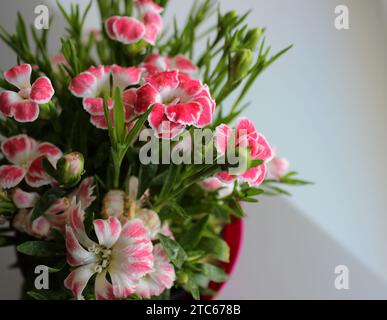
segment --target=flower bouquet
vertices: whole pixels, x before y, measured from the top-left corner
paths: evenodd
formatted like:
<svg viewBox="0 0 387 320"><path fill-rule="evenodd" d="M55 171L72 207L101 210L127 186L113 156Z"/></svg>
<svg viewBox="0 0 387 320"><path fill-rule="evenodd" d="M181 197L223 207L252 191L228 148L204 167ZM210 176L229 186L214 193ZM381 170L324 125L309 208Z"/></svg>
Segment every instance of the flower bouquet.
<svg viewBox="0 0 387 320"><path fill-rule="evenodd" d="M23 298L48 299L178 299L209 297L216 293L214 283L222 283L228 279L227 265L230 261L230 247L234 247L238 235L231 233L225 240L225 228L244 217L241 202L256 202L256 196L263 194L289 194L280 185L299 185L308 183L297 178L295 172L289 172L287 160L279 157L249 119L239 117L246 107L244 99L257 77L291 47L272 55L264 39L264 28L249 29L245 22L247 14L240 16L233 10L222 15L212 0L196 1L185 24L179 27L175 20L171 30L164 28L163 15L167 0L98 0L101 25L90 31L84 30L85 20L93 2L83 11L75 4L68 13L58 1L58 6L69 26L62 36L60 53L50 57L47 48L48 29L38 30L33 25L28 32L24 19L18 14L16 32L12 35L1 27L0 37L15 53L18 64L2 73L0 101L1 164L0 169L0 246L15 245L18 259L17 264L24 276ZM217 16L215 24L205 28L204 24L214 12ZM194 46L199 43L205 44L202 52L196 52ZM34 50L31 49L29 32L32 36Z"/></svg>

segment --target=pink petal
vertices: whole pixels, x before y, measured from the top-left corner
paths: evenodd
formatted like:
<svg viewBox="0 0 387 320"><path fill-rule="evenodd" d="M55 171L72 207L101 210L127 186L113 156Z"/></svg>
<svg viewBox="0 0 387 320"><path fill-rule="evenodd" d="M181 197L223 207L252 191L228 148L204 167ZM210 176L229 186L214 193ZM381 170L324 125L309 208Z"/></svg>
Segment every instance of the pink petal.
<svg viewBox="0 0 387 320"><path fill-rule="evenodd" d="M64 282L65 287L71 290L74 296L79 300L83 300L83 298L82 293L86 286L89 280L93 275L95 272L95 268L94 264L88 264L77 268L71 272Z"/></svg>
<svg viewBox="0 0 387 320"><path fill-rule="evenodd" d="M259 134L258 137L258 147L256 151L254 150L252 150L252 155L255 159L266 160L272 158L272 150L268 142L265 137L261 134Z"/></svg>
<svg viewBox="0 0 387 320"><path fill-rule="evenodd" d="M216 175L217 178L221 181L225 183L229 183L235 180L235 177L228 174L228 172L224 171L225 172L221 172Z"/></svg>
<svg viewBox="0 0 387 320"><path fill-rule="evenodd" d="M91 73L87 71L81 73L72 79L71 83L70 81L69 89L74 96L82 98L87 97L95 97L97 93L97 78Z"/></svg>
<svg viewBox="0 0 387 320"><path fill-rule="evenodd" d="M91 115L100 116L104 116L104 103L103 98L92 98L88 97L83 99L83 106L86 111ZM110 99L107 100L108 109L112 109L113 107L113 101Z"/></svg>
<svg viewBox="0 0 387 320"><path fill-rule="evenodd" d="M33 234L39 237L47 237L50 231L50 224L48 220L43 216L41 216L31 222L33 223L31 225L31 230Z"/></svg>
<svg viewBox="0 0 387 320"><path fill-rule="evenodd" d="M35 121L38 118L39 114L39 105L35 102L29 100L25 100L23 101L17 102L11 105L12 111L11 111L13 115L15 120L22 123Z"/></svg>
<svg viewBox="0 0 387 320"><path fill-rule="evenodd" d="M278 179L285 175L289 168L290 164L287 158L275 157L267 163L267 177L270 179Z"/></svg>
<svg viewBox="0 0 387 320"><path fill-rule="evenodd" d="M123 92L122 97L124 105L125 111L125 120L128 121L134 117L136 115L135 114L134 110L137 99L137 96L136 89L128 89Z"/></svg>
<svg viewBox="0 0 387 320"><path fill-rule="evenodd" d="M30 80L32 69L31 65L27 64L20 64L22 65L15 66L5 72L4 71L4 76L5 80L20 89L27 88L28 88L32 85L30 85Z"/></svg>
<svg viewBox="0 0 387 320"><path fill-rule="evenodd" d="M149 125L154 129L158 136L167 139L172 139L183 132L185 128L185 125L180 124L169 121L169 120L165 114L165 106L161 104L155 104L148 118Z"/></svg>
<svg viewBox="0 0 387 320"><path fill-rule="evenodd" d="M249 185L254 186L259 186L263 181L265 177L266 173L266 168L265 164L261 164L260 166L254 167L248 170L243 174L241 175L241 179L249 183Z"/></svg>
<svg viewBox="0 0 387 320"><path fill-rule="evenodd" d="M70 266L78 266L83 265L94 262L97 258L95 254L83 248L79 242L73 230L70 226L66 226L66 239L67 257L67 261Z"/></svg>
<svg viewBox="0 0 387 320"><path fill-rule="evenodd" d="M109 272L112 283L113 295L117 298L126 298L134 293L135 293L136 287L139 279L135 279L123 271L111 268L110 268Z"/></svg>
<svg viewBox="0 0 387 320"><path fill-rule="evenodd" d="M44 156L49 160L51 164L55 166L57 162L62 156L63 154L60 149L59 149L54 145L50 143L44 142L45 143L40 143L38 146L37 152L39 155Z"/></svg>
<svg viewBox="0 0 387 320"><path fill-rule="evenodd" d="M6 189L8 189L17 186L23 179L25 175L25 170L22 168L18 166L14 165L2 165L4 166L0 166L0 187Z"/></svg>
<svg viewBox="0 0 387 320"><path fill-rule="evenodd" d="M31 100L39 104L44 104L49 102L54 94L54 89L49 78L45 77L39 77L32 85L30 96Z"/></svg>
<svg viewBox="0 0 387 320"><path fill-rule="evenodd" d="M194 100L202 106L202 111L196 123L195 124L196 127L201 128L211 124L212 120L213 111L212 110L212 105L209 99L205 97L200 97Z"/></svg>
<svg viewBox="0 0 387 320"><path fill-rule="evenodd" d="M43 157L38 157L29 165L26 176L25 177L25 182L32 187L38 188L42 186L50 184L54 181L44 170L42 164Z"/></svg>
<svg viewBox="0 0 387 320"><path fill-rule="evenodd" d="M15 164L22 165L26 164L31 158L35 154L37 143L34 139L26 135L22 134L21 135L17 135L4 140L1 146L1 150L5 157L11 162Z"/></svg>
<svg viewBox="0 0 387 320"><path fill-rule="evenodd" d="M101 272L96 276L95 285L95 295L97 300L114 300L113 288L111 284L107 281L106 276L106 272Z"/></svg>
<svg viewBox="0 0 387 320"><path fill-rule="evenodd" d="M183 55L178 55L171 59L171 61L174 67L180 71L180 72L190 74L194 73L197 71L197 67L191 60L187 58Z"/></svg>
<svg viewBox="0 0 387 320"><path fill-rule="evenodd" d="M145 77L145 81L153 86L157 91L166 90L176 89L179 86L178 71L174 70L172 71L167 71L161 72L155 75L150 76L146 78Z"/></svg>
<svg viewBox="0 0 387 320"><path fill-rule="evenodd" d="M94 221L94 229L98 239L100 245L102 245L106 247L107 248L111 248L115 243L120 235L121 231L121 224L118 219L114 217L110 217L108 220L98 219Z"/></svg>
<svg viewBox="0 0 387 320"><path fill-rule="evenodd" d="M178 75L179 85L179 89L183 91L186 96L195 96L199 94L203 95L203 93L200 93L204 90L207 90L207 87L202 85L202 84L199 80L193 79L188 75L183 73L179 73Z"/></svg>
<svg viewBox="0 0 387 320"><path fill-rule="evenodd" d="M92 124L99 129L107 130L108 128L107 122L105 117L104 115L102 116L91 116L90 119L91 124ZM113 118L112 116L111 114L111 118Z"/></svg>
<svg viewBox="0 0 387 320"><path fill-rule="evenodd" d="M159 91L154 87L150 84L145 84L137 90L137 99L135 107L135 112L139 114L145 113L148 108L153 104L161 102L161 97Z"/></svg>
<svg viewBox="0 0 387 320"><path fill-rule="evenodd" d="M199 103L195 102L188 103L183 103L168 105L165 110L167 116L170 121L185 125L191 125L195 123L198 119L202 111L202 107Z"/></svg>
<svg viewBox="0 0 387 320"><path fill-rule="evenodd" d="M227 147L231 138L232 134L232 130L229 126L225 124L221 124L216 128L215 133L215 146L219 154L225 154L227 150Z"/></svg>
<svg viewBox="0 0 387 320"><path fill-rule="evenodd" d="M66 213L69 219L69 223L76 237L83 246L87 248L91 247L96 244L87 236L84 225L85 211L81 208L81 204L80 203L76 203L76 199L75 201L74 197L69 208Z"/></svg>
<svg viewBox="0 0 387 320"><path fill-rule="evenodd" d="M153 11L157 13L161 13L164 9L160 6L151 0L136 0L136 4L141 11L144 12Z"/></svg>
<svg viewBox="0 0 387 320"><path fill-rule="evenodd" d="M116 40L125 44L128 44L136 42L142 39L145 33L145 28L144 24L137 20L131 17L122 17L115 20L112 25L113 33L115 36L115 40Z"/></svg>
<svg viewBox="0 0 387 320"><path fill-rule="evenodd" d="M150 23L149 23L145 25L145 33L143 37L143 39L147 42L152 45L155 45L157 37L160 32L160 26L159 28L156 24Z"/></svg>
<svg viewBox="0 0 387 320"><path fill-rule="evenodd" d="M154 262L154 266L153 271L140 280L136 292L142 297L148 299L153 296L158 296L166 289L170 289L172 286L176 277L173 265L170 263L168 258L164 250L160 244L158 244L153 248Z"/></svg>
<svg viewBox="0 0 387 320"><path fill-rule="evenodd" d="M115 32L113 28L114 23L121 18L119 17L121 16L111 16L113 17L109 17L105 22L105 28L108 35L111 39L116 40L116 36Z"/></svg>
<svg viewBox="0 0 387 320"><path fill-rule="evenodd" d="M116 258L110 262L112 270L110 273L113 279L114 271L118 273L124 272L126 274L130 277L132 282L136 282L140 278L151 271L153 266L152 244L149 233L140 219L134 219L129 221L123 226L121 234L118 240L112 248L112 255ZM114 286L114 280L113 282L113 288Z"/></svg>
<svg viewBox="0 0 387 320"><path fill-rule="evenodd" d="M96 198L93 194L93 191L95 187L94 181L94 177L88 177L82 181L76 190L75 193L77 200L81 205L81 208L85 210L86 209L87 209Z"/></svg>
<svg viewBox="0 0 387 320"><path fill-rule="evenodd" d="M114 86L124 89L131 85L135 85L139 83L141 78L142 72L142 68L132 67L122 67L117 65L113 65L112 67L112 71L113 81Z"/></svg>
<svg viewBox="0 0 387 320"><path fill-rule="evenodd" d="M18 102L22 101L22 99L19 95L18 93L11 91L4 91L0 93L0 112L6 117L12 116L12 105Z"/></svg>
<svg viewBox="0 0 387 320"><path fill-rule="evenodd" d="M19 188L17 188L12 191L12 200L16 207L20 209L27 208L33 208L40 197L38 193L33 192L33 193L26 192Z"/></svg>

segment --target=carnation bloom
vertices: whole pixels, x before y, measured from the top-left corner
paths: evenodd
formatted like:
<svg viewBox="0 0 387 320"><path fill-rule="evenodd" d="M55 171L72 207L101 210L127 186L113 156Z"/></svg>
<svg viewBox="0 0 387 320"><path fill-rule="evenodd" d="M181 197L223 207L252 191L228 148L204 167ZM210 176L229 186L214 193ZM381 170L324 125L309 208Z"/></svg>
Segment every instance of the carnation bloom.
<svg viewBox="0 0 387 320"><path fill-rule="evenodd" d="M287 172L289 168L290 164L287 158L277 156L277 154L276 149L273 149L272 155L271 159L267 161L266 165L267 167L267 171L266 178L271 179L278 179L285 175Z"/></svg>
<svg viewBox="0 0 387 320"><path fill-rule="evenodd" d="M210 177L200 182L199 184L202 188L203 189L209 192L218 192L218 196L219 198L223 198L228 196L233 193L234 187L234 183L231 182L227 183L224 182L215 177Z"/></svg>
<svg viewBox="0 0 387 320"><path fill-rule="evenodd" d="M83 299L82 293L91 277L96 273L95 286L95 293L96 299L103 299L126 298L135 292L139 280L146 274L152 271L153 264L152 245L149 235L141 220L137 219L131 220L122 225L117 218L111 216L108 220L98 219L93 222L94 228L98 241L91 240L87 235L84 228L84 212L81 207L73 202L69 209L70 224L66 226L67 263L75 268L64 281L65 287L71 290L77 299ZM108 273L111 281L110 283L107 278Z"/></svg>
<svg viewBox="0 0 387 320"><path fill-rule="evenodd" d="M251 160L267 160L271 158L272 154L271 149L265 137L256 130L252 122L246 118L241 118L236 125L234 145L237 148L247 148L249 151ZM217 175L218 178L224 182L231 182L237 178L248 183L253 186L257 186L261 184L265 177L266 171L266 166L263 162L261 165L253 167L241 174L237 176L230 175L228 172L222 172ZM220 154L225 154L233 136L233 130L228 125L222 124L216 128L215 139L216 148Z"/></svg>
<svg viewBox="0 0 387 320"><path fill-rule="evenodd" d="M111 66L103 66L91 67L73 78L69 86L69 89L73 95L83 99L83 107L91 116L90 120L92 124L101 129L107 129L107 124L104 112L103 97L109 97L107 104L110 111L111 120L113 120L112 113L114 105L111 97L117 87L123 92L122 96L125 108L125 120L128 124L134 115L134 104L136 97L135 90L131 89L123 91L129 86L139 84L142 72L142 68L132 67L121 67L117 65ZM112 75L112 87L109 81Z"/></svg>
<svg viewBox="0 0 387 320"><path fill-rule="evenodd" d="M171 139L182 133L187 125L192 125L196 127L201 128L211 123L213 114L215 107L215 103L210 95L209 88L198 80L191 79L188 75L175 71L165 71L145 78L145 84L137 90L137 98L135 106L135 111L140 114L144 113L147 109L153 105L153 109L148 118L149 123L159 137L166 139Z"/></svg>
<svg viewBox="0 0 387 320"><path fill-rule="evenodd" d="M80 204L82 209L86 210L96 198L93 195L94 183L94 179L91 177L83 180L77 189L69 195L58 199L41 215L32 221L32 209L40 198L40 194L26 192L19 188L15 188L11 193L12 201L19 210L13 221L13 227L17 230L39 238L51 238L51 230L55 229L63 233L68 218L66 210L70 207L70 200L74 197Z"/></svg>
<svg viewBox="0 0 387 320"><path fill-rule="evenodd" d="M164 9L150 0L137 0L135 3L138 14L137 18L124 16L113 16L108 18L105 23L105 27L108 35L111 39L118 41L124 44L131 44L143 40L153 45L156 43L156 40L161 31L163 25L162 18L160 14Z"/></svg>
<svg viewBox="0 0 387 320"><path fill-rule="evenodd" d="M197 72L197 66L189 59L182 55L178 55L174 57L166 57L155 53L147 56L144 62L141 66L145 69L148 75L153 75L163 71L173 70L177 70L182 73L189 74L187 75L192 75Z"/></svg>
<svg viewBox="0 0 387 320"><path fill-rule="evenodd" d="M15 66L4 73L4 78L5 80L19 89L19 91L17 92L7 90L2 92L0 95L0 113L7 117L12 117L19 122L33 122L39 117L39 105L48 103L54 94L54 90L50 80L44 76L40 77L31 85L30 81L32 70L31 64L23 64L21 65Z"/></svg>
<svg viewBox="0 0 387 320"><path fill-rule="evenodd" d="M143 298L148 299L153 296L158 296L163 293L164 289L170 289L174 282L176 277L174 268L164 250L161 244L156 244L153 249L154 264L152 272L148 273L142 278L137 286L136 293L140 295Z"/></svg>
<svg viewBox="0 0 387 320"><path fill-rule="evenodd" d="M57 147L50 143L45 142L39 143L35 140L27 135L23 134L11 137L4 140L1 146L1 150L6 159L13 164L9 164L0 166L0 187L5 188L5 189L14 187L20 183L25 178L26 183L32 187L40 187L54 182L54 179L45 172L42 165L42 160L45 156L51 164L55 167L57 161L62 156L62 152Z"/></svg>
<svg viewBox="0 0 387 320"><path fill-rule="evenodd" d="M160 231L161 223L158 214L154 211L143 207L143 202L145 202L147 192L138 200L137 198L139 185L137 177L130 177L127 192L120 190L112 190L107 193L103 200L102 215L105 219L112 216L119 219L123 224L128 220L136 218L141 219L149 232L152 239L155 239Z"/></svg>

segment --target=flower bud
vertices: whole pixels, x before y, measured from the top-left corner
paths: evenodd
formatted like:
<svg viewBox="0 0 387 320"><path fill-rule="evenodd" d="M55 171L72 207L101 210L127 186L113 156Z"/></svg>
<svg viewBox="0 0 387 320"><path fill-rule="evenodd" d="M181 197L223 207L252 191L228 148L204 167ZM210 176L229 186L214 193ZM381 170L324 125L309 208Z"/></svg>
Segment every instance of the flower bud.
<svg viewBox="0 0 387 320"><path fill-rule="evenodd" d="M66 187L70 188L74 186L79 182L84 171L84 158L82 154L78 152L72 152L67 154L66 154L59 159L56 166L57 175L56 177L60 184Z"/></svg>
<svg viewBox="0 0 387 320"><path fill-rule="evenodd" d="M220 21L220 28L222 29L226 29L227 27L231 27L237 19L238 17L238 13L234 10L227 12L222 18Z"/></svg>
<svg viewBox="0 0 387 320"><path fill-rule="evenodd" d="M255 49L262 34L262 29L260 28L255 28L248 31L244 39L244 47L251 50Z"/></svg>
<svg viewBox="0 0 387 320"><path fill-rule="evenodd" d="M189 279L188 275L185 272L181 271L180 271L177 276L177 281L181 284L183 285L187 283Z"/></svg>
<svg viewBox="0 0 387 320"><path fill-rule="evenodd" d="M252 51L248 49L242 49L237 51L231 59L229 67L229 80L232 84L233 83L242 79L246 76L250 68L252 61L253 57L252 55Z"/></svg>

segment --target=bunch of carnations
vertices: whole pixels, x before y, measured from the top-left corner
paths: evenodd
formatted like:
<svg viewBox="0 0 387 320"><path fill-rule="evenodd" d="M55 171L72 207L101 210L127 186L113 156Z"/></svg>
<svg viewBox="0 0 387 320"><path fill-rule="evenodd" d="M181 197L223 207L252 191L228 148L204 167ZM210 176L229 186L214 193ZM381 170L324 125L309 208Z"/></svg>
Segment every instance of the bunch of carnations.
<svg viewBox="0 0 387 320"><path fill-rule="evenodd" d="M24 297L40 299L162 299L212 296L211 282L225 282L229 276L224 269L230 258L229 244L223 238L223 227L243 217L242 202L255 202L258 195L287 193L280 184L300 185L308 183L296 178L296 173L288 171L288 161L276 154L270 144L249 119L240 117L246 106L243 101L257 76L290 48L271 56L264 40L264 28L249 29L245 22L247 14L240 16L235 12L219 13L215 22L210 16L216 9L212 0L196 1L185 24L168 32L164 27L163 15L167 5L167 0L97 1L102 23L90 32L84 30L84 23L93 1L81 13L80 7L72 5L69 13L58 3L59 8L68 24L67 33L62 36L60 54L50 55L47 48L47 35L50 29L38 31L31 27L35 50L31 52L26 22L19 15L15 35L0 28L0 38L15 51L18 63L2 73L0 100L1 161L0 166L0 246L16 245L18 264L24 276ZM193 49L203 43L205 49L200 53ZM203 23L208 21L214 22L207 30ZM49 277L39 285L46 271ZM43 273L37 278L37 265ZM257 111L263 106L253 105Z"/></svg>

